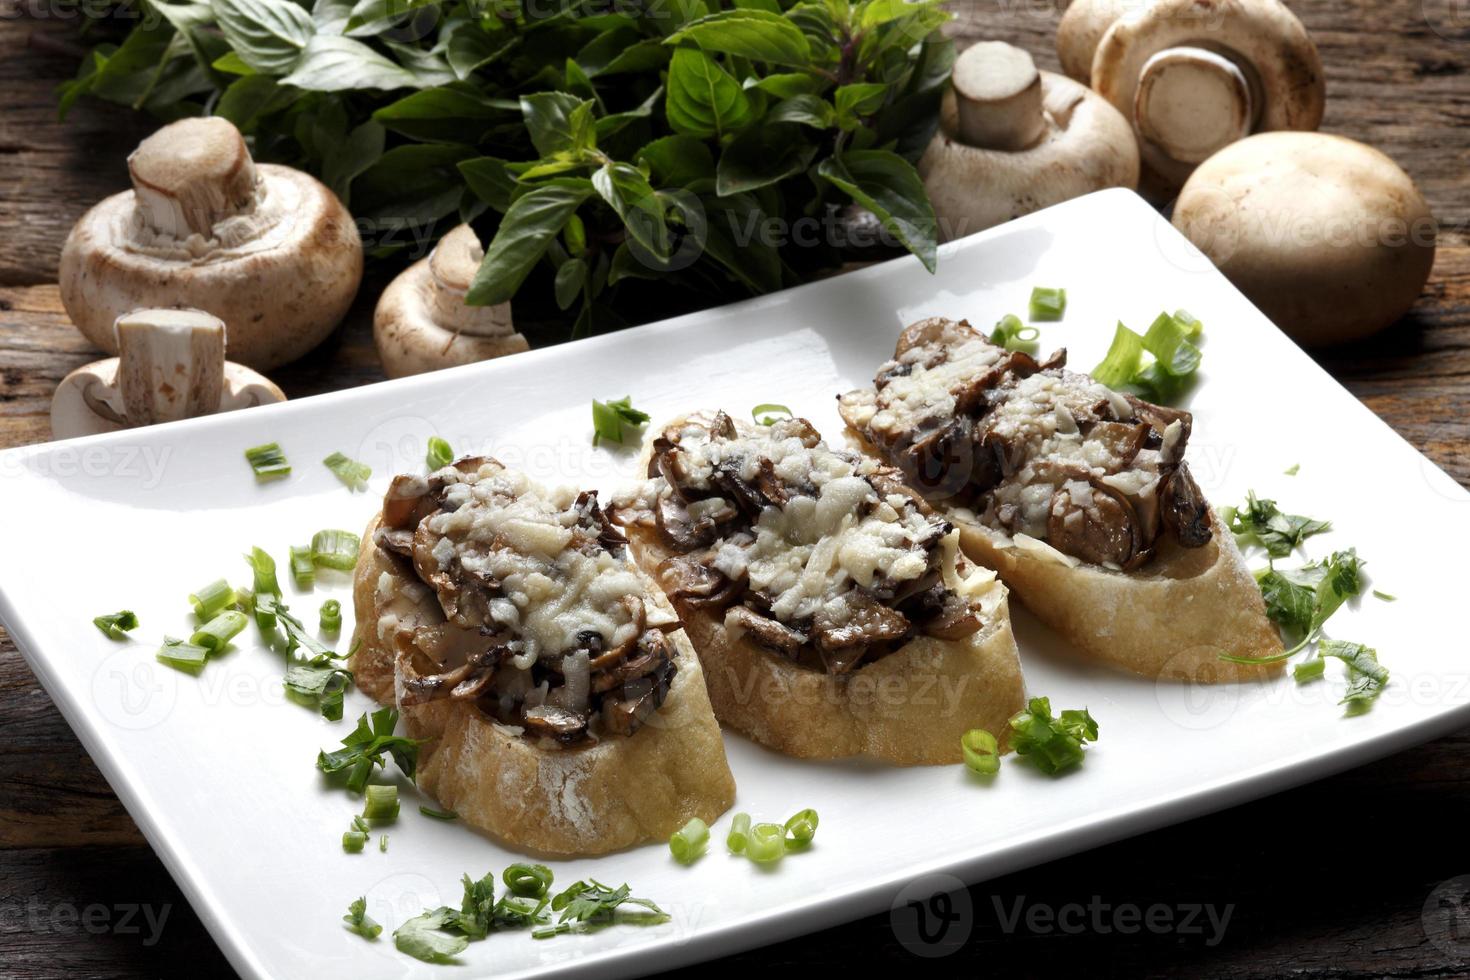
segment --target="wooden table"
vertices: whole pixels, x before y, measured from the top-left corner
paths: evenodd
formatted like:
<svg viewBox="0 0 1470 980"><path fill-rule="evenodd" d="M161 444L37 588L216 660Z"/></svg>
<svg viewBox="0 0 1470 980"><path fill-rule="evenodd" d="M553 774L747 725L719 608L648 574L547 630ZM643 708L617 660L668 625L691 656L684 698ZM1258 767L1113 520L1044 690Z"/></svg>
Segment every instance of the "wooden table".
<svg viewBox="0 0 1470 980"><path fill-rule="evenodd" d="M1354 772L969 889L968 942L939 959L917 959L885 914L733 958L726 966L764 971L846 964L1002 976L1049 974L1222 977L1321 976L1470 976L1470 882L1450 882L1470 872L1469 729ZM1372 143L1398 160L1420 183L1443 227L1433 279L1411 315L1379 339L1321 356L1321 362L1370 407L1462 483L1470 484L1470 111L1470 14L1462 0L1304 0L1293 4L1321 47L1330 85L1325 129ZM0 635L0 975L22 977L228 975L229 967L6 636ZM57 124L53 87L74 70L72 61L27 43L32 32L69 40L73 20L12 18L18 0L0 2L0 448L45 440L50 392L65 374L95 355L62 314L54 283L59 248L69 226L93 201L125 186L124 156L148 126L117 107L83 103L65 125ZM1182 929L1128 934L1051 926L1036 918L1006 927L1020 900L1020 909L1163 904L1181 919L1195 902L1232 908L1222 941ZM365 315L377 290L370 282L348 325L323 350L274 375L291 396L302 396L379 378ZM957 8L962 37L1000 37L1030 49L1044 67L1056 68L1051 44L1061 0L975 0ZM156 938L142 914L168 914Z"/></svg>

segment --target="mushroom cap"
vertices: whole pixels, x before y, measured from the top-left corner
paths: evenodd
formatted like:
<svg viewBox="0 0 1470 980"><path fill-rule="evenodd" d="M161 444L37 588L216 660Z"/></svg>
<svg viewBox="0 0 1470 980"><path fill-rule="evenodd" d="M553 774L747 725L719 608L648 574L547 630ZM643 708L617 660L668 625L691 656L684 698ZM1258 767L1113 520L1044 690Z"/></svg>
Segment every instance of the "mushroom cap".
<svg viewBox="0 0 1470 980"><path fill-rule="evenodd" d="M1141 0L1072 0L1063 15L1057 29L1056 48L1061 66L1066 75L1084 84L1090 84L1093 58L1103 36L1111 25L1129 11L1137 8Z"/></svg>
<svg viewBox="0 0 1470 980"><path fill-rule="evenodd" d="M1170 48L1195 48L1216 53L1235 63L1247 79L1255 118L1248 131L1315 130L1321 122L1325 103L1325 82L1319 54L1301 22L1280 0L1215 0L1207 4L1192 0L1151 0L1143 6L1133 6L1109 25L1098 44L1091 67L1091 85L1132 120L1141 84L1154 56ZM1191 161L1172 158L1140 132L1141 154L1145 170L1155 179L1145 181L1160 197L1182 184L1195 165ZM1218 86L1205 86L1200 91L1219 95Z"/></svg>
<svg viewBox="0 0 1470 980"><path fill-rule="evenodd" d="M938 218L942 239L952 240L1084 194L1110 187L1135 187L1139 176L1138 148L1131 127L1119 112L1090 89L1064 76L1042 71L1041 82L1047 129L1039 141L1024 150L1008 151L977 148L959 141L957 104L953 90L945 93L941 107L940 127L917 165Z"/></svg>
<svg viewBox="0 0 1470 980"><path fill-rule="evenodd" d="M193 307L212 313L227 323L229 358L264 370L297 359L322 342L345 316L360 283L363 264L362 241L349 213L331 191L309 175L285 166L255 165L258 197L280 214L258 237L242 236L230 243L227 217L217 229L223 237L211 243L196 235L180 241L155 235L138 213L136 192L127 191L105 199L80 218L63 247L59 274L62 302L75 326L99 349L117 352L112 326L117 317L139 307Z"/></svg>
<svg viewBox="0 0 1470 980"><path fill-rule="evenodd" d="M484 307L465 306L463 298L484 253L471 227L462 224L443 237L431 256L413 264L390 283L381 296L374 314L374 341L387 377L396 378L482 361L530 349L524 336L514 331L510 302Z"/></svg>
<svg viewBox="0 0 1470 980"><path fill-rule="evenodd" d="M1394 322L1414 304L1430 274L1435 254L1436 224L1427 204L1410 177L1389 157L1373 148L1342 137L1318 133L1278 132L1255 135L1229 146L1197 168L1183 188L1174 209L1173 222L1262 311L1302 345L1317 346L1360 339Z"/></svg>
<svg viewBox="0 0 1470 980"><path fill-rule="evenodd" d="M113 357L86 364L67 375L53 394L50 416L53 440L63 440L131 428L122 417L123 403L118 387L119 358ZM230 411L288 400L283 391L265 376L239 364L228 362L224 365L223 388L218 411ZM92 407L100 402L115 418L99 413Z"/></svg>

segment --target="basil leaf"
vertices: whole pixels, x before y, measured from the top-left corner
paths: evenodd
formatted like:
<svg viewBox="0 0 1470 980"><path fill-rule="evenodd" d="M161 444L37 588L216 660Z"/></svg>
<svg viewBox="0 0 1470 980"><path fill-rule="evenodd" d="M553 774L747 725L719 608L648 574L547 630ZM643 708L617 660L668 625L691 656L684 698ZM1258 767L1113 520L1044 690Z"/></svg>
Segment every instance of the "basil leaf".
<svg viewBox="0 0 1470 980"><path fill-rule="evenodd" d="M593 123L593 102L562 92L545 92L522 97L520 101L521 110L532 142L541 157L548 158L562 155L572 158L579 157L595 146Z"/></svg>
<svg viewBox="0 0 1470 980"><path fill-rule="evenodd" d="M211 5L218 26L236 53L251 68L266 74L283 75L292 71L303 51L316 33L316 27L309 12L290 0L213 0Z"/></svg>
<svg viewBox="0 0 1470 980"><path fill-rule="evenodd" d="M516 185L516 178L508 171L506 161L491 156L462 161L459 165L459 170L470 189L477 197L502 214L509 208Z"/></svg>
<svg viewBox="0 0 1470 980"><path fill-rule="evenodd" d="M815 95L803 94L785 99L770 109L762 123L766 124L787 123L796 123L820 130L826 130L835 125L837 114L831 103Z"/></svg>
<svg viewBox="0 0 1470 980"><path fill-rule="evenodd" d="M574 258L563 263L557 271L554 286L554 295L558 308L562 310L568 310L581 294L588 277L588 266L583 258Z"/></svg>
<svg viewBox="0 0 1470 980"><path fill-rule="evenodd" d="M690 23L669 38L666 43L674 44L684 41L693 41L701 50L725 53L768 63L804 67L810 63L812 54L808 39L798 27L779 13L754 9L736 9L713 14Z"/></svg>
<svg viewBox="0 0 1470 980"><path fill-rule="evenodd" d="M594 191L591 181L578 178L559 178L533 188L513 201L506 212L466 296L468 305L491 305L510 300L567 220Z"/></svg>
<svg viewBox="0 0 1470 980"><path fill-rule="evenodd" d="M818 167L818 173L876 215L882 224L902 242L932 274L936 269L937 223L920 178L912 165L898 155L886 150L857 150L824 160Z"/></svg>
<svg viewBox="0 0 1470 980"><path fill-rule="evenodd" d="M323 161L322 178L324 183L334 191L345 206L350 204L351 196L350 191L353 180L373 166L383 155L386 135L383 126L370 120L352 130L342 142L329 149Z"/></svg>
<svg viewBox="0 0 1470 980"><path fill-rule="evenodd" d="M267 75L252 74L234 79L224 91L215 107L214 114L230 121L244 133L249 134L253 131L259 119L287 107L299 97L300 93L280 86L275 78Z"/></svg>
<svg viewBox="0 0 1470 980"><path fill-rule="evenodd" d="M360 89L389 90L416 86L418 82L414 75L362 43L346 37L326 35L318 35L311 38L292 72L281 80L282 84L291 85L311 91L332 92Z"/></svg>
<svg viewBox="0 0 1470 980"><path fill-rule="evenodd" d="M841 86L834 91L837 124L844 130L852 130L861 125L860 117L871 115L879 110L883 105L889 89L888 85L880 83L858 83Z"/></svg>
<svg viewBox="0 0 1470 980"><path fill-rule="evenodd" d="M703 51L678 47L671 58L665 109L669 124L677 132L701 138L719 137L742 128L751 121L752 107L750 99L736 80Z"/></svg>
<svg viewBox="0 0 1470 980"><path fill-rule="evenodd" d="M456 82L449 85L423 89L395 101L373 113L373 119L395 132L423 142L474 143L489 127L487 120L511 120L520 113L520 105L516 100L489 98L472 85Z"/></svg>
<svg viewBox="0 0 1470 980"><path fill-rule="evenodd" d="M769 124L761 123L746 129L725 147L718 164L716 192L722 197L768 186L805 171L815 157L818 147L804 139L799 128L791 124Z"/></svg>
<svg viewBox="0 0 1470 980"><path fill-rule="evenodd" d="M448 63L459 80L467 80L474 71L500 60L521 42L518 37L501 32L491 33L474 23L467 23L456 29L450 38L445 52Z"/></svg>
<svg viewBox="0 0 1470 980"><path fill-rule="evenodd" d="M716 164L712 153L704 142L686 135L675 134L650 142L639 150L636 157L638 163L647 165L654 180L662 186L681 186L714 176Z"/></svg>
<svg viewBox="0 0 1470 980"><path fill-rule="evenodd" d="M706 253L752 292L756 294L778 290L782 285L780 257L775 247L760 238L761 228L767 217L753 194L737 194L724 197L706 196L700 198L707 211L704 246Z"/></svg>
<svg viewBox="0 0 1470 980"><path fill-rule="evenodd" d="M822 84L817 78L801 73L777 73L760 78L747 77L744 87L748 89L757 89L781 99L787 99L795 96L814 94L820 90Z"/></svg>
<svg viewBox="0 0 1470 980"><path fill-rule="evenodd" d="M632 165L623 163L608 163L593 174L592 182L599 195L617 212L632 240L658 258L663 259L669 255L669 242L662 206L643 173Z"/></svg>

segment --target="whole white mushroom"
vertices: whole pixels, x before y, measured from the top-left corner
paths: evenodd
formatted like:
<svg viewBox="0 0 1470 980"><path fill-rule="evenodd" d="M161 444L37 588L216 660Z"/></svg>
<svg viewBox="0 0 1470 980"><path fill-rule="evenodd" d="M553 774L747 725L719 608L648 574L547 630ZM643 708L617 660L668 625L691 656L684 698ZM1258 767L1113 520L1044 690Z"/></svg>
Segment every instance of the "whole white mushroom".
<svg viewBox="0 0 1470 980"><path fill-rule="evenodd" d="M1173 196L1195 166L1229 144L1258 131L1317 129L1325 105L1325 84L1319 54L1301 21L1279 0L1073 0L1058 28L1057 52L1068 74L1090 85L1127 116L1138 137L1143 166L1141 185L1145 195L1162 202Z"/></svg>
<svg viewBox="0 0 1470 980"><path fill-rule="evenodd" d="M1126 120L1095 92L1063 76L1037 70L1029 53L1002 42L978 42L957 58L941 107L940 127L917 165L939 222L940 237L949 241L1093 191L1111 187L1136 187L1139 173L1138 147Z"/></svg>
<svg viewBox="0 0 1470 980"><path fill-rule="evenodd" d="M64 244L59 273L62 301L72 321L91 342L108 352L117 352L113 324L121 314L143 307L190 307L209 311L229 324L229 357L264 370L294 360L320 344L344 317L356 293L362 275L363 249L351 216L329 189L307 174L282 166L254 163L239 131L223 118L190 118L167 125L144 140L127 160L134 189L103 200L80 219Z"/></svg>
<svg viewBox="0 0 1470 980"><path fill-rule="evenodd" d="M225 360L226 324L205 311L186 309L142 309L120 316L114 327L119 356L88 364L70 373L54 392L51 413L53 439L73 438L284 401L286 396L273 382L253 370Z"/></svg>
<svg viewBox="0 0 1470 980"><path fill-rule="evenodd" d="M525 337L515 331L509 302L488 306L467 306L464 299L485 254L474 229L464 223L443 237L428 258L419 261L400 274L382 294L374 315L374 340L385 372L391 379L489 359L528 350Z"/></svg>
<svg viewBox="0 0 1470 980"><path fill-rule="evenodd" d="M1361 339L1391 324L1409 310L1419 296L1434 264L1437 226L1427 204L1411 178L1387 156L1374 148L1342 137L1319 133L1277 132L1256 135L1227 147L1198 167L1183 188L1174 209L1172 222L1260 309L1300 344L1319 346Z"/></svg>

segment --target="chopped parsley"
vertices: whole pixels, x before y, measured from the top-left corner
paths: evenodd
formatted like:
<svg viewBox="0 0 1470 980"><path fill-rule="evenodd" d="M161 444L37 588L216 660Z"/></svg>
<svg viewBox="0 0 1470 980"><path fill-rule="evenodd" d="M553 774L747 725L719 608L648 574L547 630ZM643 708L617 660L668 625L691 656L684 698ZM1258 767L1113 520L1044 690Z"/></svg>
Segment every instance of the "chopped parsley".
<svg viewBox="0 0 1470 980"><path fill-rule="evenodd" d="M1273 500L1258 498L1253 491L1247 493L1246 503L1240 508L1221 508L1227 528L1235 535L1238 545L1243 548L1254 545L1264 548L1272 558L1286 557L1307 538L1331 530L1331 522L1281 512Z"/></svg>
<svg viewBox="0 0 1470 980"><path fill-rule="evenodd" d="M621 399L604 402L592 400L592 415L594 432L593 445L597 446L604 440L622 445L624 441L624 426L641 427L650 420L650 415L631 406L631 395Z"/></svg>
<svg viewBox="0 0 1470 980"><path fill-rule="evenodd" d="M1381 695L1389 679L1389 671L1378 663L1376 650L1360 644L1337 640L1324 640L1318 647L1319 657L1333 657L1343 661L1347 667L1349 683L1344 696L1339 703L1349 706L1350 710L1364 710Z"/></svg>
<svg viewBox="0 0 1470 980"><path fill-rule="evenodd" d="M626 883L614 889L592 879L575 883L551 900L551 909L560 913L557 924L534 930L531 935L537 939L545 939L571 932L581 932L620 922L643 925L653 925L668 921L669 916L650 900L632 897ZM629 913L622 908L629 905L639 907L642 911Z"/></svg>
<svg viewBox="0 0 1470 980"><path fill-rule="evenodd" d="M1012 730L1011 745L1020 757L1028 758L1043 773L1054 775L1079 765L1084 757L1084 743L1098 739L1098 725L1087 710L1065 710L1053 719L1048 697L1036 697L1029 700L1027 708L1011 718L1009 723Z"/></svg>
<svg viewBox="0 0 1470 980"><path fill-rule="evenodd" d="M348 913L342 917L348 930L370 941L376 940L382 931L382 926L377 923L366 914L366 900L364 895L350 903Z"/></svg>
<svg viewBox="0 0 1470 980"><path fill-rule="evenodd" d="M398 719L398 712L391 708L382 708L359 718L355 729L341 740L344 748L331 752L319 751L317 767L326 773L348 772L346 787L353 792L363 792L374 767L385 768L384 752L388 753L403 773L411 779L415 776L419 741L392 734Z"/></svg>
<svg viewBox="0 0 1470 980"><path fill-rule="evenodd" d="M127 640L126 632L137 628L139 623L134 611L123 610L116 613L101 615L93 618L93 624L111 640Z"/></svg>

